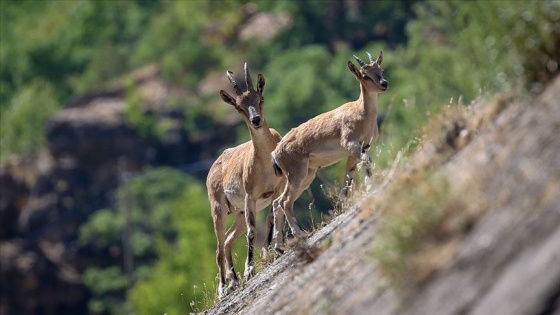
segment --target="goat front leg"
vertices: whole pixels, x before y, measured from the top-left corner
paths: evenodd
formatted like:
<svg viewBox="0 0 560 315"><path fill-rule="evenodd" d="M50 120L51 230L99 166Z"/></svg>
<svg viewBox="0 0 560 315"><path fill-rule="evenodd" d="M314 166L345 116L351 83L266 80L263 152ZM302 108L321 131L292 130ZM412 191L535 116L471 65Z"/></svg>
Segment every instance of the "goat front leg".
<svg viewBox="0 0 560 315"><path fill-rule="evenodd" d="M256 228L255 224L256 218L256 200L247 193L245 200L245 217L247 228L247 257L245 265L245 270L244 275L246 279L250 279L255 274L254 265L254 243L256 236Z"/></svg>
<svg viewBox="0 0 560 315"><path fill-rule="evenodd" d="M350 153L351 154L357 158L362 162L365 164L369 163L371 160L368 153L367 152L359 142L355 140L351 140L349 141L342 141L342 146L347 149Z"/></svg>
<svg viewBox="0 0 560 315"><path fill-rule="evenodd" d="M366 193L370 192L371 191L372 183L372 169L371 164L372 166L372 160L368 153L368 160L365 164L365 173L366 173L365 177Z"/></svg>
<svg viewBox="0 0 560 315"><path fill-rule="evenodd" d="M350 155L347 160L346 169L343 185L343 186L339 195L339 199L343 200L347 198L351 189L354 179L355 174L359 159L354 155Z"/></svg>
<svg viewBox="0 0 560 315"><path fill-rule="evenodd" d="M359 160L356 156L352 154L348 157L346 166L346 170L342 188L339 194L339 199L335 206L335 209L340 210L344 208L344 204L349 195L353 185L356 170Z"/></svg>
<svg viewBox="0 0 560 315"><path fill-rule="evenodd" d="M348 195L348 188L353 182L355 173L355 169L359 161L364 165L365 169L365 173L366 190L369 191L371 186L371 178L372 174L371 165L372 160L370 156L364 147L357 141L343 141L342 144L348 151L349 149L351 155L348 157L347 164L345 179L345 186L343 186L340 196L344 200Z"/></svg>

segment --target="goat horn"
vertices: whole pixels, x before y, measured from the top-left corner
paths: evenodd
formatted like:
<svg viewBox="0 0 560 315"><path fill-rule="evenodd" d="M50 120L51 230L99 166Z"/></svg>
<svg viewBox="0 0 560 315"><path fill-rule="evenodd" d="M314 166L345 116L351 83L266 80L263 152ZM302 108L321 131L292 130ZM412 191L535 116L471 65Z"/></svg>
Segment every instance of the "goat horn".
<svg viewBox="0 0 560 315"><path fill-rule="evenodd" d="M243 94L242 93L242 92L232 75L234 73L228 70L227 72L226 70L226 74L229 80L233 86L236 94L239 95Z"/></svg>
<svg viewBox="0 0 560 315"><path fill-rule="evenodd" d="M252 79L251 79L247 63L246 61L244 65L245 74L245 78L247 89L248 90L253 90L254 88L253 89Z"/></svg>
<svg viewBox="0 0 560 315"><path fill-rule="evenodd" d="M366 65L360 58L355 55L353 55L356 60L357 60L361 67L365 66Z"/></svg>
<svg viewBox="0 0 560 315"><path fill-rule="evenodd" d="M371 63L374 63L375 61L369 52L366 52L366 53L368 56Z"/></svg>

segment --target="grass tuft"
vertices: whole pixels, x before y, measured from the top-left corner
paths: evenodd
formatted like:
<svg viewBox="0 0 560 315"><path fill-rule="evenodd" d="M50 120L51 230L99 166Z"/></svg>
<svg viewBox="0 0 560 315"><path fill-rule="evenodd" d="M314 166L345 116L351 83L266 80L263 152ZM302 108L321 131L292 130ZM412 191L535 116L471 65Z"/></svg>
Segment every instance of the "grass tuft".
<svg viewBox="0 0 560 315"><path fill-rule="evenodd" d="M197 285L193 285L193 290L195 294L195 299L191 301L189 305L193 311L189 314L199 314L203 313L210 308L215 305L218 301L217 297L215 293L216 289L209 289L205 283L203 283L202 294L202 299L200 300L196 299L197 294L196 293L199 288Z"/></svg>
<svg viewBox="0 0 560 315"><path fill-rule="evenodd" d="M295 238L292 245L292 249L299 262L303 264L307 264L315 260L319 256L323 249L319 246L314 244L313 245L309 245L306 238Z"/></svg>

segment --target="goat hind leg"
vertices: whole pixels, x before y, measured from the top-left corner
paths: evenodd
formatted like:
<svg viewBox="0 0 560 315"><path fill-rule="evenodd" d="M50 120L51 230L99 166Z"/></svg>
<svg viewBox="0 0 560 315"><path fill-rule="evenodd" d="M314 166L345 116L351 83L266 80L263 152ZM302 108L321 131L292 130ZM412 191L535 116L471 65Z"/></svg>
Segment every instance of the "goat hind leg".
<svg viewBox="0 0 560 315"><path fill-rule="evenodd" d="M284 232L285 214L281 206L280 207L281 202L280 198L281 196L277 197L279 198L274 198L273 201L271 211L273 214L273 230L271 234L271 238L270 243L272 243L276 252L283 254L285 250Z"/></svg>
<svg viewBox="0 0 560 315"><path fill-rule="evenodd" d="M291 230L295 237L305 237L307 234L302 229L294 215L293 206L296 199L309 187L315 176L317 169L307 169L308 163L305 163L305 169L295 172L290 173L296 176L288 176L288 183L284 192L281 197L280 205L284 211L287 220Z"/></svg>
<svg viewBox="0 0 560 315"><path fill-rule="evenodd" d="M225 219L225 210L222 203L220 201L210 198L211 208L214 227L217 240L216 261L218 266L219 280L218 292L218 296L221 300L227 293L226 272L226 261L224 245L226 220Z"/></svg>

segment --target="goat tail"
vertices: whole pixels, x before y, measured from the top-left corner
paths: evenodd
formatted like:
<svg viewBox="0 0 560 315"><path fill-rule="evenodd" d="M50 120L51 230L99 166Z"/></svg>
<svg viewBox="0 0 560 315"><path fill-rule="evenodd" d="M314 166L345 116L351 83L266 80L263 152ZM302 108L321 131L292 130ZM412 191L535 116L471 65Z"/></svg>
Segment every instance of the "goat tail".
<svg viewBox="0 0 560 315"><path fill-rule="evenodd" d="M274 152L271 153L272 165L274 169L275 175L279 177L283 175L283 171L282 170L278 164L276 160L276 158Z"/></svg>

